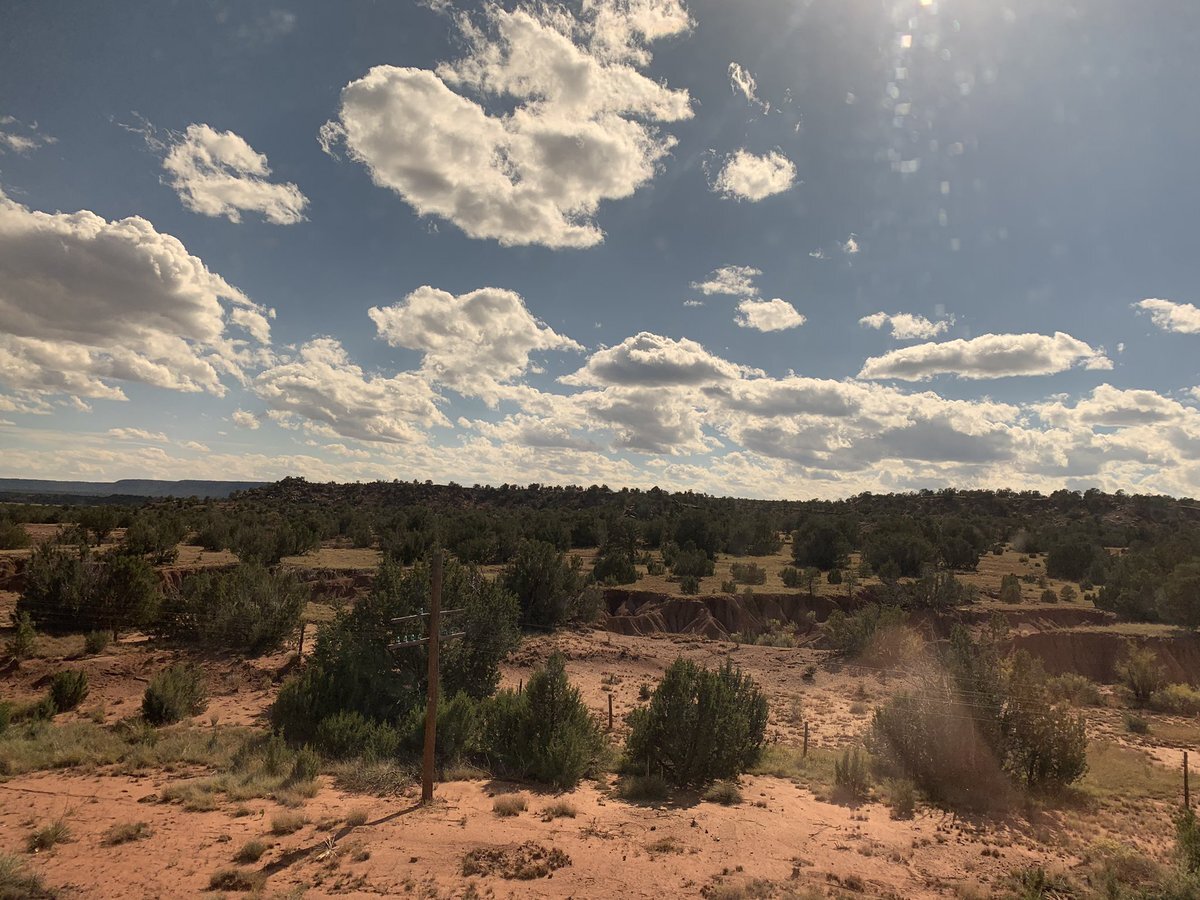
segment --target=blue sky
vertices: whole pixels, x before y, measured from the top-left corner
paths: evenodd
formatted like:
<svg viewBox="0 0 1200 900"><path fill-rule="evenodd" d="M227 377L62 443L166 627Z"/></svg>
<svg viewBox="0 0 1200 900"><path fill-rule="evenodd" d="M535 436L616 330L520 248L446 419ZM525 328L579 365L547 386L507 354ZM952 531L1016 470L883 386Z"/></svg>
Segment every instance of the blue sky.
<svg viewBox="0 0 1200 900"><path fill-rule="evenodd" d="M200 477L435 480L659 485L720 493L801 497L932 487L1103 488L1195 495L1200 476L1200 317L1194 215L1200 196L1194 161L1200 10L1181 4L928 2L584 0L563 6L389 3L140 3L76 6L5 2L0 88L0 475L55 478Z"/></svg>

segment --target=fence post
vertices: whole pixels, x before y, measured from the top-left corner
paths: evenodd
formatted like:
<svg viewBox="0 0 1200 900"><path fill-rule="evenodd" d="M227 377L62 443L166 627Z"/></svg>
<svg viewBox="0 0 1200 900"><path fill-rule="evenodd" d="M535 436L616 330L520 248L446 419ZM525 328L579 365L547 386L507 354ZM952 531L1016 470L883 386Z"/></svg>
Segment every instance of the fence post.
<svg viewBox="0 0 1200 900"><path fill-rule="evenodd" d="M613 698L611 692L608 695L608 729L610 732L613 728Z"/></svg>
<svg viewBox="0 0 1200 900"><path fill-rule="evenodd" d="M1183 783L1184 805L1185 810L1190 808L1189 768L1188 761L1188 750L1183 751Z"/></svg>
<svg viewBox="0 0 1200 900"><path fill-rule="evenodd" d="M806 720L804 723L803 748L803 757L806 758L808 753L809 739L809 724Z"/></svg>

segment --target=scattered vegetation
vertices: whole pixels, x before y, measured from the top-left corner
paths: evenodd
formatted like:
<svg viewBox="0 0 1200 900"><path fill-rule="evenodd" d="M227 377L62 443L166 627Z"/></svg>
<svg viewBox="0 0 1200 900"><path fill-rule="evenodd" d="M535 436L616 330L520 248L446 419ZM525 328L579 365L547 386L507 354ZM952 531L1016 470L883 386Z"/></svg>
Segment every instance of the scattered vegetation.
<svg viewBox="0 0 1200 900"><path fill-rule="evenodd" d="M143 695L142 714L145 720L152 725L168 725L201 713L206 709L208 701L206 681L202 670L195 666L184 664L176 664L162 671L152 678Z"/></svg>

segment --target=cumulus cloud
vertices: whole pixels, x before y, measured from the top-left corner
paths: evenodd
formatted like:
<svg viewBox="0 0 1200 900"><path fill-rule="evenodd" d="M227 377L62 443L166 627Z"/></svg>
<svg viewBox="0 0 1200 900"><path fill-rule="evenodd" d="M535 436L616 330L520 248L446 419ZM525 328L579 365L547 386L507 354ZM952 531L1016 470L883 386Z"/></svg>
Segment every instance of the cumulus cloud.
<svg viewBox="0 0 1200 900"><path fill-rule="evenodd" d="M40 131L36 123L26 124L9 115L0 115L0 152L12 152L20 154L28 153L41 147L56 142L55 138Z"/></svg>
<svg viewBox="0 0 1200 900"><path fill-rule="evenodd" d="M740 377L741 368L708 352L701 344L686 338L677 340L647 332L641 332L616 346L598 351L589 358L585 366L574 373L559 379L564 384L575 386L601 386L610 385L643 387L694 386Z"/></svg>
<svg viewBox="0 0 1200 900"><path fill-rule="evenodd" d="M850 234L846 241L841 244L841 249L844 254L849 255L855 255L859 253L861 248L855 234Z"/></svg>
<svg viewBox="0 0 1200 900"><path fill-rule="evenodd" d="M788 190L795 184L797 171L795 165L780 152L773 151L761 156L740 149L727 158L721 170L710 186L713 191L729 198L756 202Z"/></svg>
<svg viewBox="0 0 1200 900"><path fill-rule="evenodd" d="M1166 331L1188 334L1200 334L1200 309L1193 304L1174 302L1169 300L1152 298L1140 301L1132 305L1141 312L1149 314L1154 325Z"/></svg>
<svg viewBox="0 0 1200 900"><path fill-rule="evenodd" d="M763 300L747 299L738 304L736 322L740 327L755 329L764 332L779 331L799 327L805 323L806 317L798 312L793 305L781 299Z"/></svg>
<svg viewBox="0 0 1200 900"><path fill-rule="evenodd" d="M688 92L669 88L638 71L649 61L648 42L685 31L691 23L681 2L588 0L577 18L565 11L538 6L508 10L488 3L478 24L465 16L457 18L470 49L463 59L430 70L381 64L343 88L338 119L321 130L321 143L331 152L338 143L368 170L376 184L396 192L420 214L447 219L473 238L493 238L505 245L538 244L554 248L594 246L604 239L594 219L601 201L625 198L651 179L675 142L654 124L688 119L692 114ZM488 110L484 100L500 100L500 109Z"/></svg>
<svg viewBox="0 0 1200 900"><path fill-rule="evenodd" d="M1059 427L1100 427L1123 428L1176 421L1195 412L1177 401L1149 390L1122 390L1106 383L1098 386L1085 398L1079 398L1074 405L1068 405L1064 398L1043 404L1036 404L1032 407L1044 421Z"/></svg>
<svg viewBox="0 0 1200 900"><path fill-rule="evenodd" d="M537 351L560 350L584 350L580 344L559 334L533 316L518 293L498 288L482 288L458 296L424 285L391 307L372 307L368 312L381 337L393 346L423 351L422 370L430 379L469 396L479 396L494 404L499 397L499 386L524 374L530 369L530 354Z"/></svg>
<svg viewBox="0 0 1200 900"><path fill-rule="evenodd" d="M142 429L130 427L109 428L107 435L120 440L131 440L158 443L168 443L169 439L163 432L152 432Z"/></svg>
<svg viewBox="0 0 1200 900"><path fill-rule="evenodd" d="M252 412L239 408L232 413L230 417L231 422L237 427L249 430L257 430L261 425L259 418Z"/></svg>
<svg viewBox="0 0 1200 900"><path fill-rule="evenodd" d="M254 391L275 412L287 417L294 416L327 428L344 437L366 441L406 443L423 441L429 426L450 424L437 406L439 398L425 378L415 373L400 373L391 377L367 374L351 360L339 342L331 338L318 338L303 345L294 357L262 371L254 380Z"/></svg>
<svg viewBox="0 0 1200 900"><path fill-rule="evenodd" d="M881 311L858 319L860 325L878 330L886 327L890 328L892 337L898 340L925 339L931 338L947 331L954 321L954 317L934 323L923 316L906 313L887 314Z"/></svg>
<svg viewBox="0 0 1200 900"><path fill-rule="evenodd" d="M1036 334L989 334L968 340L962 339L938 343L926 343L903 348L866 360L858 377L872 379L924 380L940 374L950 374L966 379L981 379L1056 374L1079 364L1089 369L1111 369L1112 364L1102 351L1061 331L1051 336Z"/></svg>
<svg viewBox="0 0 1200 900"><path fill-rule="evenodd" d="M86 210L71 214L33 211L0 194L0 382L19 392L121 400L126 397L118 382L136 382L179 391L224 394L223 373L243 381L245 368L264 360L266 351L244 338L230 336L229 325L261 343L270 338L266 320L270 313L209 269L174 237L157 231L149 221L137 216L110 222Z"/></svg>
<svg viewBox="0 0 1200 900"><path fill-rule="evenodd" d="M754 296L757 292L753 279L762 274L761 270L750 266L728 265L714 270L705 281L692 283L691 287L706 295L722 294L740 296Z"/></svg>
<svg viewBox="0 0 1200 900"><path fill-rule="evenodd" d="M168 182L188 209L207 216L227 218L231 222L240 222L243 211L257 213L273 224L287 225L303 221L308 200L295 184L274 182L269 179L271 172L266 156L255 151L244 138L231 131L220 132L206 124L192 124L183 134L173 136L163 163Z"/></svg>

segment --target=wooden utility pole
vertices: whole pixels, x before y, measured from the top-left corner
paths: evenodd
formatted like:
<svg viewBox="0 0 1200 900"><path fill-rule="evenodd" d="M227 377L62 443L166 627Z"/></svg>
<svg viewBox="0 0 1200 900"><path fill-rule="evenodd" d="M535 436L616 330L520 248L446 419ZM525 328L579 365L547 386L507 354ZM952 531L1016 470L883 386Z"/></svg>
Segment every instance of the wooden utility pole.
<svg viewBox="0 0 1200 900"><path fill-rule="evenodd" d="M433 784L438 694L441 603L443 567L442 551L439 547L434 554L431 576L431 599L429 619L427 704L424 739L422 783L422 804L429 804L433 798Z"/></svg>
<svg viewBox="0 0 1200 900"><path fill-rule="evenodd" d="M1183 751L1183 784L1184 806L1185 810L1190 808L1189 768L1188 761L1188 751Z"/></svg>
<svg viewBox="0 0 1200 900"><path fill-rule="evenodd" d="M431 559L431 586L430 607L427 612L392 619L393 624L411 626L428 616L428 629L424 637L407 635L402 639L387 645L390 651L421 645L428 645L427 688L427 701L424 736L422 776L422 805L432 802L435 765L436 728L439 688L439 652L441 641L463 636L466 632L460 631L447 634L441 634L441 621L443 614L447 616L463 612L463 608L442 611L441 606L443 580L443 550L436 548Z"/></svg>

